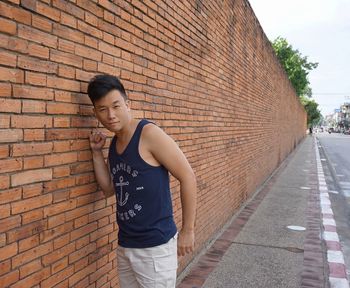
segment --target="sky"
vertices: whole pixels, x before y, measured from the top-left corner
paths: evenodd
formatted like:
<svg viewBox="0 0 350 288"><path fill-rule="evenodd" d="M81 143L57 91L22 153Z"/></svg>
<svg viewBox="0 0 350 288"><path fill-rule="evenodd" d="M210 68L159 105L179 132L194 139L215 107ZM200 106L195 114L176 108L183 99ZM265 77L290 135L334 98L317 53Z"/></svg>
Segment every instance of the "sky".
<svg viewBox="0 0 350 288"><path fill-rule="evenodd" d="M318 103L321 113L325 116L333 113L335 109L339 109L340 105L350 100L350 0L248 0L252 7L256 16L268 39L273 40L280 36L287 39L288 43L298 50L303 56L307 56L309 62L319 62L318 67L310 72L308 77L313 93L313 99Z"/></svg>

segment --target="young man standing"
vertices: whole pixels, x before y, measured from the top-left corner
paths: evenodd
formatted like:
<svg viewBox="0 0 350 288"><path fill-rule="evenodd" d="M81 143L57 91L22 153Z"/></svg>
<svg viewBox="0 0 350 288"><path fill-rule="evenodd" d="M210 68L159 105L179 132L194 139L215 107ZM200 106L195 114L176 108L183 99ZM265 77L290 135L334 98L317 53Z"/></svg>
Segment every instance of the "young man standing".
<svg viewBox="0 0 350 288"><path fill-rule="evenodd" d="M182 256L193 251L194 247L194 230L196 203L196 182L194 173L186 158L175 142L161 129L149 121L133 119L131 115L130 104L123 86L119 79L110 75L96 75L90 82L88 86L88 94L94 106L95 115L104 127L115 134L110 144L107 165L104 160L102 149L106 141L106 136L99 132L95 132L90 135L90 142L96 179L107 198L116 195L117 203L117 222L119 227L117 259L120 284L122 288L150 287L155 288L161 287L168 288L176 286L177 255ZM182 228L178 234L174 223L168 172L179 180L182 209Z"/></svg>

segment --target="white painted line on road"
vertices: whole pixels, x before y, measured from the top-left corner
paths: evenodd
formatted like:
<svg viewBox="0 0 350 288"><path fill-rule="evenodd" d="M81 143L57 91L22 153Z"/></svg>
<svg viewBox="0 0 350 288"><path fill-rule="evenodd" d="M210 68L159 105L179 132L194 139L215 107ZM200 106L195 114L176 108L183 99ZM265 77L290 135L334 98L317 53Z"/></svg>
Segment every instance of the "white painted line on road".
<svg viewBox="0 0 350 288"><path fill-rule="evenodd" d="M327 205L328 206L321 206L322 215L323 214L329 214L333 215L333 212L331 208Z"/></svg>
<svg viewBox="0 0 350 288"><path fill-rule="evenodd" d="M331 207L331 203L329 199L329 194L324 192L327 188L326 183L323 183L324 173L321 161L326 161L326 159L320 159L320 154L316 143L315 141L316 162L318 174L319 183L320 199L320 203L322 214L322 221L324 225L335 226L332 230L336 230L336 223L333 217L333 212ZM330 271L336 267L338 267L334 265L342 265L345 267L343 254L341 250L339 251L327 250L327 256L328 264ZM346 273L343 275L341 274L337 275L331 272L330 276L335 276L340 278L329 277L330 288L349 288L349 284ZM323 231L323 239L326 241L334 241L339 243L340 248L339 237L337 232L327 231ZM328 191L331 193L338 194L338 191Z"/></svg>
<svg viewBox="0 0 350 288"><path fill-rule="evenodd" d="M347 189L345 188L350 188L350 182L340 181L339 183L341 187Z"/></svg>
<svg viewBox="0 0 350 288"><path fill-rule="evenodd" d="M328 193L320 193L320 194L321 205L325 205L327 204L330 208L331 204L329 198L329 197Z"/></svg>
<svg viewBox="0 0 350 288"><path fill-rule="evenodd" d="M322 206L326 206L327 205L329 209L331 204L331 203L329 199L327 198L321 198L321 204Z"/></svg>
<svg viewBox="0 0 350 288"><path fill-rule="evenodd" d="M343 190L344 196L348 198L349 196L350 198L350 190Z"/></svg>
<svg viewBox="0 0 350 288"><path fill-rule="evenodd" d="M335 176L340 177L344 177L344 175L342 174L338 174Z"/></svg>
<svg viewBox="0 0 350 288"><path fill-rule="evenodd" d="M340 251L336 251L328 250L327 252L327 256L328 262L344 264L344 260L343 253Z"/></svg>
<svg viewBox="0 0 350 288"><path fill-rule="evenodd" d="M300 189L305 190L310 190L312 188L303 186L301 187L300 188Z"/></svg>
<svg viewBox="0 0 350 288"><path fill-rule="evenodd" d="M339 240L338 233L336 232L324 231L323 235L325 240L328 241L335 241L339 242Z"/></svg>
<svg viewBox="0 0 350 288"><path fill-rule="evenodd" d="M335 194L339 194L339 192L334 190L329 190L329 193Z"/></svg>
<svg viewBox="0 0 350 288"><path fill-rule="evenodd" d="M330 283L330 287L333 288L349 288L349 284L347 280L347 279L342 278L338 278L330 277L329 279Z"/></svg>
<svg viewBox="0 0 350 288"><path fill-rule="evenodd" d="M334 219L330 219L324 218L323 221L323 225L337 226L336 225L335 220Z"/></svg>

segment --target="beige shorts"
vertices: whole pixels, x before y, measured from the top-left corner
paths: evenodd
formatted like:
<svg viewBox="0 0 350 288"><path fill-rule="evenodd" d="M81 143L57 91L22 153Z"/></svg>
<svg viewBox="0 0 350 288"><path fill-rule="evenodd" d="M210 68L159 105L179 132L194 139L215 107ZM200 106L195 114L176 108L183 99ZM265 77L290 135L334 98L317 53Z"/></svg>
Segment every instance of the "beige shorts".
<svg viewBox="0 0 350 288"><path fill-rule="evenodd" d="M165 244L153 247L140 249L136 248L128 248L118 247L117 255L119 279L120 288L175 288L176 282L176 274L178 265L177 262L177 234Z"/></svg>

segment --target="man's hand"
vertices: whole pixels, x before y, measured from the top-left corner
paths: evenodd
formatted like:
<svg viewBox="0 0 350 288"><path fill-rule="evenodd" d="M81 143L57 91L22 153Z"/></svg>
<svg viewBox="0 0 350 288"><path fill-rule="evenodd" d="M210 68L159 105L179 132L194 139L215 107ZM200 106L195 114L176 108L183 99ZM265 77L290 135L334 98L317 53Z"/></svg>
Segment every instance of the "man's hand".
<svg viewBox="0 0 350 288"><path fill-rule="evenodd" d="M106 165L102 151L102 149L106 142L106 135L98 131L91 132L89 136L91 151L92 149L93 162L96 179L99 185L104 193L105 197L109 197L115 195L114 184L113 184L109 169L108 164Z"/></svg>
<svg viewBox="0 0 350 288"><path fill-rule="evenodd" d="M179 232L178 239L178 247L177 252L178 256L183 256L188 253L192 253L194 250L194 231L192 230L187 230L183 229Z"/></svg>
<svg viewBox="0 0 350 288"><path fill-rule="evenodd" d="M90 146L93 152L96 152L101 151L106 142L106 134L105 136L102 132L96 131L98 132L91 132L90 137L89 135L90 142Z"/></svg>

